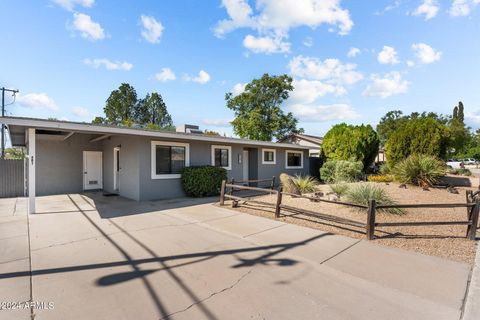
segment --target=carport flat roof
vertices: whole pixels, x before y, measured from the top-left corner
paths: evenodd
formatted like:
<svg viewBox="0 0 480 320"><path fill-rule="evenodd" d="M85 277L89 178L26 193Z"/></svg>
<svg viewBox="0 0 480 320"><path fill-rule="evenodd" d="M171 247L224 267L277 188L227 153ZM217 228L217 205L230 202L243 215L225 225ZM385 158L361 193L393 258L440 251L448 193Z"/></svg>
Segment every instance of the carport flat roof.
<svg viewBox="0 0 480 320"><path fill-rule="evenodd" d="M12 145L17 146L25 146L25 128L31 128L49 130L106 135L131 135L165 139L175 139L195 141L203 141L219 143L239 144L257 146L290 148L297 149L310 149L307 147L294 144L269 142L245 139L216 136L209 136L201 134L185 133L161 131L139 128L132 128L77 122L20 117L0 117L0 123L5 123L8 127Z"/></svg>

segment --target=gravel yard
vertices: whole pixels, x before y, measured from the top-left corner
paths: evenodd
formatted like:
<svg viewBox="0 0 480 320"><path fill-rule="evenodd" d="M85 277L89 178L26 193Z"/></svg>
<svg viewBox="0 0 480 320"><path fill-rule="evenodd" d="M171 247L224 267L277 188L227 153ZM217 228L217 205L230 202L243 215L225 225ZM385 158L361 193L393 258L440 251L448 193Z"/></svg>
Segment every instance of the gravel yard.
<svg viewBox="0 0 480 320"><path fill-rule="evenodd" d="M446 258L457 261L472 263L474 259L476 242L466 239L466 225L441 225L440 226L392 227L375 227L376 243ZM465 190L474 188L462 187L457 187L458 194L449 193L444 189L432 189L425 191L418 187L410 186L406 189L400 188L398 183L376 183L385 189L389 195L399 203L405 204L414 203L452 203L465 202ZM377 222L435 221L453 221L466 220L467 216L466 208L443 209L423 208L421 209L407 209L405 215L395 215L379 212L377 214ZM333 223L313 217L296 214L286 211L282 211L282 215L279 219L283 221L360 239L365 239L365 230L361 228ZM307 199L284 196L282 202L284 204L317 212L364 222L366 221L366 212L335 204L320 202L313 202ZM240 205L236 210L274 219L274 209L269 207L247 202ZM274 204L276 200L276 195L265 195L256 197L254 199ZM319 189L325 193L331 191L328 185L320 185ZM472 178L472 185L476 187L479 178ZM226 205L230 204L227 200Z"/></svg>

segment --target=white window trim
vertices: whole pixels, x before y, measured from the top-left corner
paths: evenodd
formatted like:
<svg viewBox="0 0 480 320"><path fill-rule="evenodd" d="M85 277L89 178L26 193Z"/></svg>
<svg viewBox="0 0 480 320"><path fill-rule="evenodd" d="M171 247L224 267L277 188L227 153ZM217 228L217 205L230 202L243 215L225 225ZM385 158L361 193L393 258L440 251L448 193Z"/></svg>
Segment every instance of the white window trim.
<svg viewBox="0 0 480 320"><path fill-rule="evenodd" d="M170 146L185 147L185 167L188 167L190 164L189 143L174 142L166 141L151 141L151 179L177 179L181 178L181 174L156 174L156 146L160 145L161 146Z"/></svg>
<svg viewBox="0 0 480 320"><path fill-rule="evenodd" d="M215 149L227 149L228 151L228 166L223 168L227 170L231 170L232 168L232 148L231 146L221 145L212 145L211 148L211 165L214 166L215 166Z"/></svg>
<svg viewBox="0 0 480 320"><path fill-rule="evenodd" d="M285 153L285 168L288 169L303 169L304 154L303 151L295 150L286 150ZM301 155L301 165L299 166L288 166L288 153L300 153Z"/></svg>
<svg viewBox="0 0 480 320"><path fill-rule="evenodd" d="M267 165L272 164L270 165L275 165L276 163L276 149L262 148L262 164ZM266 161L265 158L265 152L273 152L273 161Z"/></svg>

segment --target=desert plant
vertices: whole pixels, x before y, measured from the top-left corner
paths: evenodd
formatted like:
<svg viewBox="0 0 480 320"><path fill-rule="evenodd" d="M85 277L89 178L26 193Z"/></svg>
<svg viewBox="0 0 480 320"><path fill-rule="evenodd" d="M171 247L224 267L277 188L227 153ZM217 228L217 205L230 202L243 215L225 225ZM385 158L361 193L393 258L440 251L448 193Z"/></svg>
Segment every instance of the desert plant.
<svg viewBox="0 0 480 320"><path fill-rule="evenodd" d="M358 180L361 177L363 165L362 162L358 161L357 162L344 160L330 160L325 163L320 170L320 176L322 180L328 183L351 182Z"/></svg>
<svg viewBox="0 0 480 320"><path fill-rule="evenodd" d="M346 200L351 203L356 204L368 206L370 200L375 200L378 205L392 205L397 204L386 192L384 189L377 185L367 184L369 183L363 183L349 189L346 195ZM400 208L381 208L377 210L392 214L403 214L406 212Z"/></svg>
<svg viewBox="0 0 480 320"><path fill-rule="evenodd" d="M220 167L206 166L200 166L196 167L186 167L183 169L181 178L184 191L188 196L199 197L210 196L218 194L221 188L222 180L227 180L227 173L225 169Z"/></svg>
<svg viewBox="0 0 480 320"><path fill-rule="evenodd" d="M396 165L393 170L396 179L403 183L409 183L415 185L426 187L431 186L438 181L439 178L445 174L445 164L434 156L426 155L419 155L415 154L410 156Z"/></svg>
<svg viewBox="0 0 480 320"><path fill-rule="evenodd" d="M361 161L363 164L362 169L370 166L378 153L380 141L377 134L370 125L358 125L360 126L349 125L342 123L334 126L328 131L324 137L322 144L322 152L327 160L346 160Z"/></svg>
<svg viewBox="0 0 480 320"><path fill-rule="evenodd" d="M380 165L379 169L379 173L383 175L387 175L391 173L391 170L387 163L384 163Z"/></svg>
<svg viewBox="0 0 480 320"><path fill-rule="evenodd" d="M368 176L367 180L370 182L391 182L395 179L394 178L392 175L386 174L381 174L377 175L372 175Z"/></svg>
<svg viewBox="0 0 480 320"><path fill-rule="evenodd" d="M447 173L454 175L472 176L472 172L469 169L465 168L452 168L450 167L447 171Z"/></svg>
<svg viewBox="0 0 480 320"><path fill-rule="evenodd" d="M279 176L281 186L283 191L289 193L296 194L300 195L301 194L299 190L293 180L293 176L292 178L290 175L283 173Z"/></svg>
<svg viewBox="0 0 480 320"><path fill-rule="evenodd" d="M303 175L294 175L296 176L291 179L297 188L302 194L306 193L310 193L316 191L316 187L318 183L316 179L311 176L307 175L301 176Z"/></svg>
<svg viewBox="0 0 480 320"><path fill-rule="evenodd" d="M341 197L347 193L349 189L349 186L345 183L335 183L329 185L330 189L339 197Z"/></svg>

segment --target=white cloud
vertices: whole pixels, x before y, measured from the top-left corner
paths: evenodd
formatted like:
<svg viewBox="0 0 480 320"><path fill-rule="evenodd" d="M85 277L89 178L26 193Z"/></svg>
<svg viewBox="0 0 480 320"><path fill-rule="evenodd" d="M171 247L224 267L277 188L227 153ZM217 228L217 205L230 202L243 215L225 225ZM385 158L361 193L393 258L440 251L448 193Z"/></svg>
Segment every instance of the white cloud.
<svg viewBox="0 0 480 320"><path fill-rule="evenodd" d="M307 37L302 41L304 42L302 42L304 46L308 47L312 47L314 43L313 38L309 37Z"/></svg>
<svg viewBox="0 0 480 320"><path fill-rule="evenodd" d="M414 67L415 66L415 62L411 60L407 60L409 61L406 61L408 67Z"/></svg>
<svg viewBox="0 0 480 320"><path fill-rule="evenodd" d="M141 15L141 21L143 28L141 32L142 37L146 40L151 43L158 43L160 42L160 38L163 32L164 28L161 22L157 21L154 17L150 16Z"/></svg>
<svg viewBox="0 0 480 320"><path fill-rule="evenodd" d="M401 3L400 0L396 0L391 4L387 5L385 8L380 11L374 12L375 15L381 15L385 13L393 10L398 8L399 7Z"/></svg>
<svg viewBox="0 0 480 320"><path fill-rule="evenodd" d="M187 81L192 81L200 84L204 84L208 82L211 78L209 74L205 71L204 70L200 70L198 76L194 77L187 75L184 76L184 80Z"/></svg>
<svg viewBox="0 0 480 320"><path fill-rule="evenodd" d="M88 109L81 107L75 107L72 109L72 113L80 117L86 117L90 115L90 111L89 113Z"/></svg>
<svg viewBox="0 0 480 320"><path fill-rule="evenodd" d="M350 17L349 11L340 7L340 0L298 0L294 1L286 0L256 0L257 15L254 15L253 9L246 0L222 0L222 5L226 10L229 18L218 22L214 30L215 34L220 37L233 30L245 27L255 29L261 32L265 31L286 32L291 28L302 26L307 26L314 28L322 24L327 24L337 26L340 34L348 34L353 26L353 22Z"/></svg>
<svg viewBox="0 0 480 320"><path fill-rule="evenodd" d="M479 125L480 123L480 110L476 110L472 112L468 111L465 112L465 118L469 124L470 123L471 123L475 125Z"/></svg>
<svg viewBox="0 0 480 320"><path fill-rule="evenodd" d="M45 93L30 93L25 95L19 94L17 95L16 102L23 106L28 108L39 109L46 109L52 111L58 111L59 109L54 100Z"/></svg>
<svg viewBox="0 0 480 320"><path fill-rule="evenodd" d="M83 7L88 8L92 7L95 2L95 0L52 0L53 2L62 7L66 10L71 11L73 11L76 5L77 6L78 5Z"/></svg>
<svg viewBox="0 0 480 320"><path fill-rule="evenodd" d="M327 83L341 86L346 85L351 85L359 81L363 78L362 74L356 70L356 64L343 63L337 59L326 59L322 61L316 58L310 57L305 57L300 55L293 58L289 63L290 72L293 76L315 80L322 80Z"/></svg>
<svg viewBox="0 0 480 320"><path fill-rule="evenodd" d="M232 119L205 119L201 122L204 122L202 123L209 126L220 127L230 127L231 125Z"/></svg>
<svg viewBox="0 0 480 320"><path fill-rule="evenodd" d="M424 15L424 20L428 20L433 18L438 14L439 8L438 4L436 0L424 0L422 4L416 8L414 12L412 14L415 16L420 16Z"/></svg>
<svg viewBox="0 0 480 320"><path fill-rule="evenodd" d="M346 120L355 119L359 117L359 115L350 105L346 104L318 105L312 105L294 104L289 109L300 121L307 122L322 122L336 120Z"/></svg>
<svg viewBox="0 0 480 320"><path fill-rule="evenodd" d="M468 16L470 15L472 10L479 4L480 4L480 0L454 0L451 7L449 11L450 15L455 17L462 16Z"/></svg>
<svg viewBox="0 0 480 320"><path fill-rule="evenodd" d="M348 57L352 58L356 56L361 53L361 50L360 49L355 47L351 47L348 52L347 55Z"/></svg>
<svg viewBox="0 0 480 320"><path fill-rule="evenodd" d="M74 19L73 24L73 29L79 32L83 38L94 41L103 39L105 38L105 34L104 30L99 23L93 21L90 16L85 14L79 13L74 13L73 15Z"/></svg>
<svg viewBox="0 0 480 320"><path fill-rule="evenodd" d="M264 36L266 37L257 37L250 35L248 35L244 38L243 43L244 47L250 50L255 53L264 53L268 54L277 53L286 53L290 51L290 43L282 41L282 37L277 36L275 37Z"/></svg>
<svg viewBox="0 0 480 320"><path fill-rule="evenodd" d="M163 68L162 67L161 72L155 74L155 79L161 82L165 82L175 80L176 78L176 76L174 72L169 68Z"/></svg>
<svg viewBox="0 0 480 320"><path fill-rule="evenodd" d="M346 94L346 89L342 86L325 83L317 80L295 79L292 84L294 89L290 95L290 101L293 103L298 103L307 104L313 102L319 98L329 94L341 95Z"/></svg>
<svg viewBox="0 0 480 320"><path fill-rule="evenodd" d="M389 46L383 46L383 47L382 51L380 51L377 58L379 63L384 64L399 64L398 55L394 48Z"/></svg>
<svg viewBox="0 0 480 320"><path fill-rule="evenodd" d="M89 65L95 68L98 68L102 66L106 68L108 70L119 70L128 71L132 69L133 68L133 64L127 62L111 61L107 59L103 58L99 59L89 59L87 58L83 60L84 64Z"/></svg>
<svg viewBox="0 0 480 320"><path fill-rule="evenodd" d="M429 64L434 62L440 60L442 53L443 52L437 51L430 46L424 43L418 43L412 45L412 51L413 49L415 55L421 63L425 64Z"/></svg>
<svg viewBox="0 0 480 320"><path fill-rule="evenodd" d="M393 71L384 75L384 77L380 77L379 75L372 75L371 78L372 82L368 85L366 89L363 93L363 95L377 97L386 98L390 96L396 95L407 92L409 84L409 82L401 79L401 73Z"/></svg>
<svg viewBox="0 0 480 320"><path fill-rule="evenodd" d="M232 92L233 96L236 96L244 92L246 84L238 83L237 84L236 83L232 89L231 90L231 94Z"/></svg>

